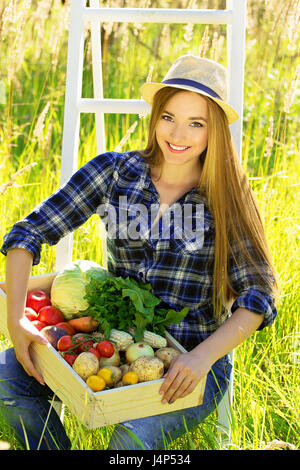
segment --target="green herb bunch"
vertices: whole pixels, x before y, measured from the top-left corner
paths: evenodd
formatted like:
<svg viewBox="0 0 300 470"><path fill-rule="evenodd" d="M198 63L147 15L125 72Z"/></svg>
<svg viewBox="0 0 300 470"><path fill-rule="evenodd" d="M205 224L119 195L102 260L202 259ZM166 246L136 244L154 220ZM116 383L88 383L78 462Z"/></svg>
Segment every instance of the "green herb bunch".
<svg viewBox="0 0 300 470"><path fill-rule="evenodd" d="M98 329L108 338L112 328L126 331L130 328L135 327L135 340L139 341L143 338L144 330L147 329L159 334L164 335L166 326L172 323L178 323L185 317L188 312L187 307L178 312L172 309L156 308L162 301L151 293L151 284L144 284L128 277L125 279L121 277L111 277L102 281L100 280L92 279L87 286L85 298L89 304L88 309L84 311L84 315L90 315L98 321L99 325Z"/></svg>

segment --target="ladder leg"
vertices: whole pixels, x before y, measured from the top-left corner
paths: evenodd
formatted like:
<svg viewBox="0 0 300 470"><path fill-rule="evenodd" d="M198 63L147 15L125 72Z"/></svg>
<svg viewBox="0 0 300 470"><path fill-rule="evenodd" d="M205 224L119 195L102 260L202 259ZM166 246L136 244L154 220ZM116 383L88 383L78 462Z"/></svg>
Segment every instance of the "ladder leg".
<svg viewBox="0 0 300 470"><path fill-rule="evenodd" d="M227 391L219 404L218 409L218 435L219 441L222 445L222 447L227 444L231 442L231 417L230 404L229 391Z"/></svg>
<svg viewBox="0 0 300 470"><path fill-rule="evenodd" d="M229 355L232 365L232 371L227 391L226 392L218 406L218 435L219 441L222 445L223 448L231 443L231 439L232 417L231 411L233 396L233 390L234 368L234 351L230 351Z"/></svg>
<svg viewBox="0 0 300 470"><path fill-rule="evenodd" d="M65 406L61 401L57 400L56 399L53 403L53 409L55 410L59 417L61 422L63 423L64 419L64 416Z"/></svg>
<svg viewBox="0 0 300 470"><path fill-rule="evenodd" d="M55 395L50 401L49 399L50 406L50 410L53 408L59 417L61 422L63 423L64 419L64 415L65 407L64 403Z"/></svg>
<svg viewBox="0 0 300 470"><path fill-rule="evenodd" d="M240 117L240 119L230 125L231 134L238 154L241 159L242 149L242 136L243 114L244 71L245 55L245 39L246 17L246 10L247 0L226 0L226 5L227 9L232 10L232 25L227 24L227 66L229 77L229 83L230 87L229 92L229 102L237 111Z"/></svg>
<svg viewBox="0 0 300 470"><path fill-rule="evenodd" d="M103 98L103 88L102 65L101 40L101 31L99 22L91 22L91 32L92 54L93 81L94 93L94 98L101 99ZM95 115L96 137L97 155L105 153L106 149L104 112L97 111ZM106 235L104 224L100 220L99 222L102 228L101 232L102 238L102 266L107 269L107 258ZM93 8L99 8L99 0L90 0L90 6Z"/></svg>
<svg viewBox="0 0 300 470"><path fill-rule="evenodd" d="M102 66L101 38L101 31L99 22L91 22L91 33L92 55L93 80L94 94L94 98L101 99L103 98L103 89ZM96 123L96 133L97 153L98 155L104 153L106 149L105 138L104 113L98 111L95 113ZM99 8L99 0L90 0L90 6L93 8Z"/></svg>
<svg viewBox="0 0 300 470"><path fill-rule="evenodd" d="M86 0L71 0L70 13L70 21L68 43L65 103L61 169L61 185L68 181L68 180L77 169L78 157L80 114L78 110L78 104L81 97L82 89L83 58L84 40L84 23L82 10L86 3ZM56 256L56 271L61 269L72 260L72 249L73 241L72 234L65 236L57 245Z"/></svg>

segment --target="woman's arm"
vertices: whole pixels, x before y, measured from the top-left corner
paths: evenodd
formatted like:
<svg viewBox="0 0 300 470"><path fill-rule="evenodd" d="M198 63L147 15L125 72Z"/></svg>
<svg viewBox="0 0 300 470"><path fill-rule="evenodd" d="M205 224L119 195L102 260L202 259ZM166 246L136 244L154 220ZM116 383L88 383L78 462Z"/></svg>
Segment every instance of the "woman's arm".
<svg viewBox="0 0 300 470"><path fill-rule="evenodd" d="M6 270L7 315L8 328L15 351L17 359L22 365L28 375L35 377L41 384L44 384L43 378L35 368L32 362L29 351L29 346L31 342L37 342L41 344L46 344L47 342L31 324L29 320L24 315L28 283L33 260L32 254L28 251L23 249L16 248L8 251L7 255Z"/></svg>
<svg viewBox="0 0 300 470"><path fill-rule="evenodd" d="M211 358L212 364L239 345L259 328L264 319L263 315L254 313L244 308L239 308L219 328L202 343L197 346L194 350L194 352L200 355L206 354L207 356Z"/></svg>
<svg viewBox="0 0 300 470"><path fill-rule="evenodd" d="M173 362L159 391L163 395L162 399L162 403L173 402L178 398L181 398L191 393L199 382L201 378L207 374L214 363L219 359L228 353L240 344L254 332L260 326L264 319L263 315L256 314L244 308L238 308L234 314L209 337L188 353L178 356Z"/></svg>
<svg viewBox="0 0 300 470"><path fill-rule="evenodd" d="M91 160L76 172L72 176L67 183L62 186L43 202L39 204L23 219L15 223L12 229L5 237L1 252L7 256L7 293L8 327L17 358L28 374L35 377L43 385L43 379L32 363L29 352L30 343L34 341L44 344L47 342L27 319L24 315L25 302L29 278L32 265L39 263L42 244L54 245L68 233L72 232L86 221L92 215L96 213L111 182L118 158L114 152L109 152Z"/></svg>
<svg viewBox="0 0 300 470"><path fill-rule="evenodd" d="M40 255L43 244L56 245L63 237L72 232L86 222L93 214L97 213L98 208L103 202L103 197L107 194L108 188L111 183L116 164L116 156L112 153L106 153L91 160L72 175L68 182L63 185L45 200L39 204L23 219L16 222L9 233L5 235L1 251L5 256L8 251L14 248L23 248L33 254L33 265L40 263Z"/></svg>
<svg viewBox="0 0 300 470"><path fill-rule="evenodd" d="M23 317L27 292L27 288L31 270L33 257L29 251L17 248L8 251L6 265L6 283L7 301L8 323L11 324L18 322Z"/></svg>

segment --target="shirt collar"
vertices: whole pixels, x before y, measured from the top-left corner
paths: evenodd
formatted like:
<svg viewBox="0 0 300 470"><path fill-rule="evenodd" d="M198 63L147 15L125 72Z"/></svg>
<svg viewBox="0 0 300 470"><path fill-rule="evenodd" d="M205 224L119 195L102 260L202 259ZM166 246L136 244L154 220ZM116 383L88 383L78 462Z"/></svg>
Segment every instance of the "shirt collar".
<svg viewBox="0 0 300 470"><path fill-rule="evenodd" d="M142 158L138 152L134 155L136 158L136 164L135 162L136 169L139 174L139 180L137 184L137 188L140 189L149 188L151 181L149 164Z"/></svg>

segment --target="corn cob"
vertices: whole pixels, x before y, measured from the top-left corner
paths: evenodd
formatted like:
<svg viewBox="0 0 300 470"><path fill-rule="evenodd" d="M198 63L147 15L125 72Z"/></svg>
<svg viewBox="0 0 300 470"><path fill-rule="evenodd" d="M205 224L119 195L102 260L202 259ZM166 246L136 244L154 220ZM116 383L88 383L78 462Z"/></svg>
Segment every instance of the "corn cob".
<svg viewBox="0 0 300 470"><path fill-rule="evenodd" d="M119 351L125 351L129 345L133 343L134 341L131 335L131 334L128 333L124 331L113 329L111 329L110 336L110 340L115 343L116 346Z"/></svg>
<svg viewBox="0 0 300 470"><path fill-rule="evenodd" d="M143 338L144 339L140 340L148 344L154 348L162 348L167 346L167 342L165 338L158 334L147 330L146 331L145 329ZM134 335L135 329L130 327L129 332Z"/></svg>
<svg viewBox="0 0 300 470"><path fill-rule="evenodd" d="M162 348L167 346L167 342L165 338L160 335L156 333L150 332L152 331L145 330L144 333L143 341L148 344L154 348Z"/></svg>

